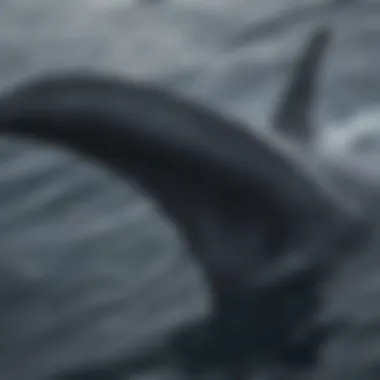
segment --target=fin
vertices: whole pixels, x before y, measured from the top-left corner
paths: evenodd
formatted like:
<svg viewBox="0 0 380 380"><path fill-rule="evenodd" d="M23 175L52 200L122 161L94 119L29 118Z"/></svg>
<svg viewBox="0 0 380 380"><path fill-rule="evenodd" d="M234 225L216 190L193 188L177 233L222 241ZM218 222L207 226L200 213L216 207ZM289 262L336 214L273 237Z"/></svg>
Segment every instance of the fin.
<svg viewBox="0 0 380 380"><path fill-rule="evenodd" d="M308 41L301 56L296 64L292 74L291 79L283 95L278 109L275 113L273 121L273 128L282 135L291 139L305 146L313 145L316 130L313 124L312 115L313 107L315 102L318 73L325 52L331 37L330 30L325 28L319 28Z"/></svg>

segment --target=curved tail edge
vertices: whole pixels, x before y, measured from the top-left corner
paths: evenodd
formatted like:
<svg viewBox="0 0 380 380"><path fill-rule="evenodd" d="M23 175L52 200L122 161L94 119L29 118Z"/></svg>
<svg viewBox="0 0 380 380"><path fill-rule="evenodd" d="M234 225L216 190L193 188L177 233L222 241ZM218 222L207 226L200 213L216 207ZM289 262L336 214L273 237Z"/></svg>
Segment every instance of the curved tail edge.
<svg viewBox="0 0 380 380"><path fill-rule="evenodd" d="M250 133L236 122L182 98L158 89L123 79L95 73L78 72L46 75L21 84L4 92L0 98L0 124L2 133L39 139L63 145L100 161L132 179L157 200L167 214L183 231L194 253L194 257L200 261L217 305L243 291L259 267L279 253L299 229L304 230L316 218L328 218L338 208L310 174L300 164L273 143L257 133Z"/></svg>

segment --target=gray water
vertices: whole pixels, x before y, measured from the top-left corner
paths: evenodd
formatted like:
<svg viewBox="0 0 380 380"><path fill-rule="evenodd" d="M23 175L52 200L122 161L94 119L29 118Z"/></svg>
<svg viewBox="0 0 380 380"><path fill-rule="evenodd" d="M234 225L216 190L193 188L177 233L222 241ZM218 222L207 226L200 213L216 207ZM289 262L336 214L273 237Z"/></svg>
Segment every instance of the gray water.
<svg viewBox="0 0 380 380"><path fill-rule="evenodd" d="M0 380L37 380L54 370L122 353L126 355L150 343L175 327L208 311L207 292L201 272L189 255L175 228L160 213L155 203L105 170L67 151L34 143L1 138L0 144L0 197L1 285L14 300L7 310L1 311L0 334ZM380 1L357 1L338 11L333 11L326 0L139 0L2 0L0 7L0 87L4 88L31 75L62 68L94 68L160 84L238 117L253 128L269 128L271 114L301 47L311 31L323 22L334 24L335 36L321 74L315 117L321 129L350 124L354 120L377 120L376 107L380 100Z"/></svg>

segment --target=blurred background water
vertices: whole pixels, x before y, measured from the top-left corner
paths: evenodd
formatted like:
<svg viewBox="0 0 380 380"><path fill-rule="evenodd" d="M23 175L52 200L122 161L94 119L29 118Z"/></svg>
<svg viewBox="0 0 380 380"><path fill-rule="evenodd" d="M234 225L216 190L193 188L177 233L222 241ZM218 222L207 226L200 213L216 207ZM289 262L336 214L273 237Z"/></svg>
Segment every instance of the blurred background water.
<svg viewBox="0 0 380 380"><path fill-rule="evenodd" d="M127 355L164 334L175 326L206 312L208 307L205 283L197 265L193 262L173 225L161 215L155 203L109 172L68 151L35 143L2 138L0 142L0 228L1 254L0 297L9 297L8 307L0 312L0 380L38 380L53 370L122 353ZM349 1L337 10L326 0L196 0L2 0L0 4L0 87L4 88L34 74L64 68L94 68L160 84L238 117L253 128L269 127L272 112L303 44L315 27L326 22L334 27L334 39L321 73L315 116L319 128L336 128L360 121L376 124L380 99L380 1Z"/></svg>

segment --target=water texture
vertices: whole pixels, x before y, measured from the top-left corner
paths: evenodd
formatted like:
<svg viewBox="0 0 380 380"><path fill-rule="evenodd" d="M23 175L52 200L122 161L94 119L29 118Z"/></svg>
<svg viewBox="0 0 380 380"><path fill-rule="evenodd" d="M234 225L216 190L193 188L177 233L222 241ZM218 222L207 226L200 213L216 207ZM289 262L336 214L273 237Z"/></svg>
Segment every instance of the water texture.
<svg viewBox="0 0 380 380"><path fill-rule="evenodd" d="M119 354L129 355L177 326L208 311L207 294L203 277L174 226L161 215L155 203L103 168L65 150L30 142L2 138L0 142L0 272L0 297L10 297L9 308L0 313L0 380L39 380L53 371ZM315 117L321 129L343 128L356 123L374 126L378 118L376 108L380 100L380 3L376 1L353 1L338 10L323 0L74 0L3 0L0 5L0 89L32 75L58 69L77 68L97 69L160 84L238 117L253 128L269 128L271 115L300 48L312 30L323 23L330 23L336 33L321 74Z"/></svg>

